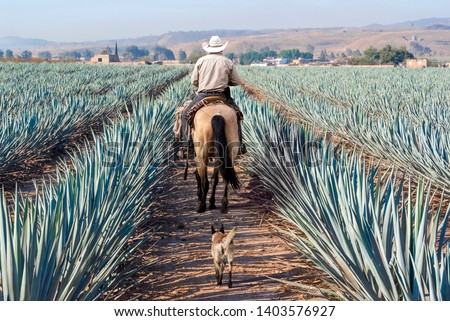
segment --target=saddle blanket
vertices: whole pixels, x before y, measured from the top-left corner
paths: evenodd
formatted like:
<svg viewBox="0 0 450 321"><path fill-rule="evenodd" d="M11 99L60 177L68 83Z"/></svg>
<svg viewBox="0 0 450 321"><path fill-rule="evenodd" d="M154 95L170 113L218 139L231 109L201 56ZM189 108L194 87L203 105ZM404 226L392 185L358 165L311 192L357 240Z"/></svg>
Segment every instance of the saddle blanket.
<svg viewBox="0 0 450 321"><path fill-rule="evenodd" d="M196 113L196 112L202 108L208 105L219 103L223 103L235 110L238 118L238 120L243 120L243 113L235 106L226 103L226 98L219 96L211 96L203 99L192 107L188 112L187 116L187 124L191 127ZM176 116L175 123L173 129L175 136L176 141L183 141L183 113L186 108L191 104L192 100L188 100L183 103L183 105L177 108L176 112Z"/></svg>
<svg viewBox="0 0 450 321"><path fill-rule="evenodd" d="M238 119L243 121L243 115L242 113L237 107L227 103L225 97L219 96L211 96L203 99L192 107L188 112L188 123L191 127L192 126L195 115L197 111L204 107L208 105L220 103L226 104L228 106L232 108L236 111Z"/></svg>

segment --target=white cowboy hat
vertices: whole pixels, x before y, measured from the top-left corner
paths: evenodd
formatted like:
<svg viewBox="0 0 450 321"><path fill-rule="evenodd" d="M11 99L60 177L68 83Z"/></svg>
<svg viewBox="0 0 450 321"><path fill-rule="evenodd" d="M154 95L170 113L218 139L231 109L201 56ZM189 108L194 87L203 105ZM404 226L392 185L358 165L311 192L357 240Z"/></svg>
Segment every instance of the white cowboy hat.
<svg viewBox="0 0 450 321"><path fill-rule="evenodd" d="M219 36L212 36L209 41L209 43L204 42L202 45L203 50L209 53L216 53L220 52L224 50L228 44L228 41L224 43L222 43L222 41Z"/></svg>

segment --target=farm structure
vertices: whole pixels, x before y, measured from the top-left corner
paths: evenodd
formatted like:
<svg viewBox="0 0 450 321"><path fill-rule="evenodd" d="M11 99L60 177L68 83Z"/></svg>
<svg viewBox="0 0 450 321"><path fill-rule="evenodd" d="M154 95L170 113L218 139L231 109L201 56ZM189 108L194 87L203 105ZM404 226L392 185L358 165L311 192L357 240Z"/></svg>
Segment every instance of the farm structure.
<svg viewBox="0 0 450 321"><path fill-rule="evenodd" d="M91 57L91 62L100 63L116 63L120 62L119 56L115 54L97 54L99 55L95 55L92 59Z"/></svg>
<svg viewBox="0 0 450 321"><path fill-rule="evenodd" d="M115 46L115 50L114 54L98 54L91 58L90 62L93 63L102 63L106 64L113 63L119 63L120 61L118 53L118 51L117 42Z"/></svg>
<svg viewBox="0 0 450 321"><path fill-rule="evenodd" d="M405 64L407 68L424 68L428 67L428 60L424 58L420 59L407 59L405 60Z"/></svg>

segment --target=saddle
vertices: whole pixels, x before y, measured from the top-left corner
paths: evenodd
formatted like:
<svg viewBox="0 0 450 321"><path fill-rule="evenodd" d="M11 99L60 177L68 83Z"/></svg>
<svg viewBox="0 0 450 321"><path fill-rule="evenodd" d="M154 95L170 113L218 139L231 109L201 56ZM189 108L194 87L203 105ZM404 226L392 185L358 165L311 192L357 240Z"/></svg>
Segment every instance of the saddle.
<svg viewBox="0 0 450 321"><path fill-rule="evenodd" d="M210 97L206 97L199 102L194 105L189 111L188 114L188 118L187 122L189 126L192 126L195 115L197 111L204 107L208 105L220 103L222 103L234 109L236 113L239 120L243 120L243 114L237 107L227 103L226 98L222 96L208 96Z"/></svg>

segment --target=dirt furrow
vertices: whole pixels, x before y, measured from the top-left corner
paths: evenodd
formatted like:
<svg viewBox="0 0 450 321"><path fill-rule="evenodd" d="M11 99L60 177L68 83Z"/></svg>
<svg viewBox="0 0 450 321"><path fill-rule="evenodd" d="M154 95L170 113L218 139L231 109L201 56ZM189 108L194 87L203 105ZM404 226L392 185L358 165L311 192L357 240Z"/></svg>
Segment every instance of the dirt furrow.
<svg viewBox="0 0 450 321"><path fill-rule="evenodd" d="M244 186L239 192L231 192L229 214L220 214L220 208L202 213L196 213L196 184L192 169L187 181L182 180L182 168L174 168L172 177L168 179L163 187L164 192L157 206L157 210L152 220L152 226L147 226L148 234L153 229L159 228L156 233L128 264L144 265L157 258L158 262L144 269L115 289L108 299L125 300L292 300L309 298L294 288L272 280L267 277L291 280L310 275L317 275L317 271L312 268L310 263L287 247L277 235L270 223L280 220L269 209L272 195L263 189L258 180L250 177L239 169L239 174ZM233 288L229 289L226 285L228 278L227 268L224 275L224 285L216 286L210 249L211 243L211 224L218 228L223 224L226 232L235 226L239 228L234 240L236 254L233 275ZM219 205L223 189L218 189L216 198Z"/></svg>

